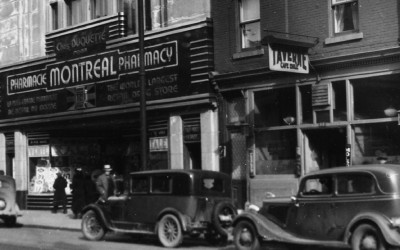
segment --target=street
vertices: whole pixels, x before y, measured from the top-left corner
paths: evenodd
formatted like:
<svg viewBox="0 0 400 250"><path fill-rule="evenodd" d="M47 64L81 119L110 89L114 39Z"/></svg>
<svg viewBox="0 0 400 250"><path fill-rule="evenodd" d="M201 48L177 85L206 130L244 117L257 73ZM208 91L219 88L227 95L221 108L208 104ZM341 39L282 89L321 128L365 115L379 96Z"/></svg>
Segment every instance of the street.
<svg viewBox="0 0 400 250"><path fill-rule="evenodd" d="M81 232L72 230L67 230L47 229L32 227L24 227L22 224L14 228L8 228L1 224L0 225L0 249L11 250L68 250L72 249L87 250L107 250L111 249L116 250L129 250L134 249L139 250L160 249L164 249L158 241L156 237L149 237L125 235L121 234L108 233L103 241L95 242L84 239ZM211 249L215 249L234 250L233 245L220 247L212 246L201 239L189 239L185 241L179 249L200 249L204 250Z"/></svg>

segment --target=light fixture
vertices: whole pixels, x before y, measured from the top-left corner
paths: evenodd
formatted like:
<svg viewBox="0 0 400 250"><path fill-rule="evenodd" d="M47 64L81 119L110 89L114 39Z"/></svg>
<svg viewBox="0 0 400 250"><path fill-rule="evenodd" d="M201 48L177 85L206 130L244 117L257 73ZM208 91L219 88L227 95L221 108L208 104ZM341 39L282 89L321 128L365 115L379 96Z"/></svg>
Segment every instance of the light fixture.
<svg viewBox="0 0 400 250"><path fill-rule="evenodd" d="M397 111L394 107L390 106L384 110L384 114L388 117L392 117L397 115Z"/></svg>
<svg viewBox="0 0 400 250"><path fill-rule="evenodd" d="M288 117L284 117L283 120L287 125L290 125L294 123L295 122L295 118L292 116L286 116Z"/></svg>

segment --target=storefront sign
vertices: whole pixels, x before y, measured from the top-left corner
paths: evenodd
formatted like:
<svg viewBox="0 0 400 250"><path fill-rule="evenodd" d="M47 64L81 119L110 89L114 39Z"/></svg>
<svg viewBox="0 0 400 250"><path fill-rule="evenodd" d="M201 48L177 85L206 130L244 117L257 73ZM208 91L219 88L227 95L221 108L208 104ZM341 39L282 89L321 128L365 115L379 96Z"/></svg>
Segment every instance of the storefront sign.
<svg viewBox="0 0 400 250"><path fill-rule="evenodd" d="M270 70L298 73L309 74L309 56L305 53L298 52L282 46L273 47L270 45L268 45L269 53L269 66Z"/></svg>
<svg viewBox="0 0 400 250"><path fill-rule="evenodd" d="M332 0L332 5L342 4L356 1L354 0Z"/></svg>
<svg viewBox="0 0 400 250"><path fill-rule="evenodd" d="M153 137L149 139L149 148L150 152L167 151L168 151L168 138L166 137Z"/></svg>
<svg viewBox="0 0 400 250"><path fill-rule="evenodd" d="M116 80L123 75L128 74L138 73L139 69L139 53L137 49L130 51L123 52L113 51L88 57L59 62L47 65L45 69L36 71L23 73L15 75L9 75L7 78L7 94L9 95L34 91L44 89L48 91L66 88L96 82ZM146 71L156 70L161 68L176 67L178 64L177 40L172 42L160 44L155 46L147 47L145 54L145 61ZM171 80L171 76L165 77L164 81ZM152 79L152 81L157 81L157 79Z"/></svg>
<svg viewBox="0 0 400 250"><path fill-rule="evenodd" d="M351 145L349 144L347 144L345 149L346 165L346 166L350 166L351 164L350 165L351 161Z"/></svg>
<svg viewBox="0 0 400 250"><path fill-rule="evenodd" d="M185 126L184 129L184 142L190 142L188 143L195 142L199 142L201 141L200 126L198 125L191 125L189 126Z"/></svg>
<svg viewBox="0 0 400 250"><path fill-rule="evenodd" d="M108 26L104 25L99 27L98 27L79 32L78 33L68 34L61 37L54 38L55 50L57 56L64 56L77 55L89 52L92 48L97 50L105 48L105 44L109 37Z"/></svg>
<svg viewBox="0 0 400 250"><path fill-rule="evenodd" d="M50 154L50 150L49 145L41 145L37 146L29 146L28 149L28 157L48 157Z"/></svg>

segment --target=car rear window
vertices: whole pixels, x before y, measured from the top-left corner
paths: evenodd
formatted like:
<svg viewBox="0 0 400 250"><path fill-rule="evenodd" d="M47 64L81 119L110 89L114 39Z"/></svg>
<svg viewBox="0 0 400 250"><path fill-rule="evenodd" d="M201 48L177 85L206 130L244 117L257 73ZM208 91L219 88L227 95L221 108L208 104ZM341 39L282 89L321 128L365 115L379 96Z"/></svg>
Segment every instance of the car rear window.
<svg viewBox="0 0 400 250"><path fill-rule="evenodd" d="M203 192L204 191L219 192L224 192L224 186L223 179L215 178L203 178L201 183Z"/></svg>
<svg viewBox="0 0 400 250"><path fill-rule="evenodd" d="M1 181L0 182L0 188L5 189L10 187L11 186L9 182Z"/></svg>
<svg viewBox="0 0 400 250"><path fill-rule="evenodd" d="M353 173L351 174L341 174L337 176L338 186L338 193L339 195L344 194L342 195L351 194L368 194L375 193L375 183L374 179L370 174L364 173Z"/></svg>

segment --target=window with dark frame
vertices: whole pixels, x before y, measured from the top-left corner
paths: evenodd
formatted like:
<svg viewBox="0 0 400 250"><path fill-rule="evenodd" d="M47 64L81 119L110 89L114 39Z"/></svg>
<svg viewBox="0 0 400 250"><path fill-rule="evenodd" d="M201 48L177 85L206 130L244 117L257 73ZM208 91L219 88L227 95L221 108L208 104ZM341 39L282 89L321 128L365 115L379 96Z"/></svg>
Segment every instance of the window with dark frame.
<svg viewBox="0 0 400 250"><path fill-rule="evenodd" d="M67 26L73 26L83 22L85 20L85 16L84 12L86 8L84 8L82 0L65 0L65 1L67 8Z"/></svg>
<svg viewBox="0 0 400 250"><path fill-rule="evenodd" d="M51 28L52 30L56 30L59 29L58 19L59 15L58 8L58 3L56 2L52 2L51 4L50 2L51 14Z"/></svg>
<svg viewBox="0 0 400 250"><path fill-rule="evenodd" d="M332 2L333 29L334 34L340 34L344 32L355 32L359 31L359 15L358 0L331 0Z"/></svg>
<svg viewBox="0 0 400 250"><path fill-rule="evenodd" d="M244 49L248 48L252 48L260 46L261 37L260 30L260 4L259 0L240 0L239 3L240 18L239 22L241 35L241 48Z"/></svg>
<svg viewBox="0 0 400 250"><path fill-rule="evenodd" d="M105 16L107 16L108 5L108 1L100 0L91 0L91 19L94 19L99 18Z"/></svg>

